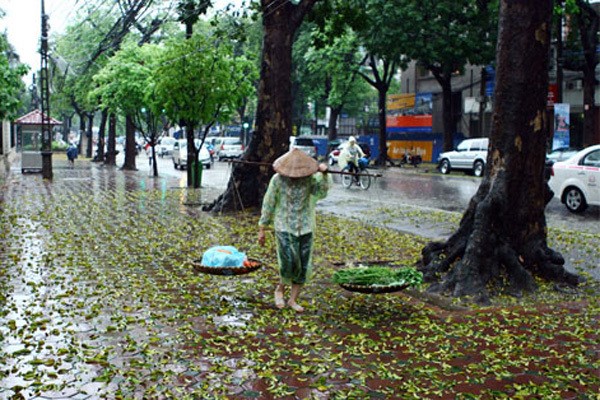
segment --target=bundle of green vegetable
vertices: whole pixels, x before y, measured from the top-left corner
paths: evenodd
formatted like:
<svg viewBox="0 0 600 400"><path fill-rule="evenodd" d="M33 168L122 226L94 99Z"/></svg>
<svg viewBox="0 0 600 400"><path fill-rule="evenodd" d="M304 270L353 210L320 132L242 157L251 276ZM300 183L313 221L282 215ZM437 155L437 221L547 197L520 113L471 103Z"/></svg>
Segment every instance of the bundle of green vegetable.
<svg viewBox="0 0 600 400"><path fill-rule="evenodd" d="M423 280L422 273L411 267L395 268L376 266L358 266L360 267L349 268L337 271L333 274L333 282L339 284L349 284L371 286L390 286L395 285L417 286L421 284Z"/></svg>

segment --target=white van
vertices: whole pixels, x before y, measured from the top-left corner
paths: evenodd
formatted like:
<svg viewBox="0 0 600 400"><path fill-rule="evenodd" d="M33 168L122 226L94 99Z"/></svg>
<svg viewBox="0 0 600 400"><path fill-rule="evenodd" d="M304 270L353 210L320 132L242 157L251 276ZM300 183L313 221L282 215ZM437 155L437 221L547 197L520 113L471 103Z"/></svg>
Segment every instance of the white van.
<svg viewBox="0 0 600 400"><path fill-rule="evenodd" d="M473 138L464 140L457 146L455 150L441 153L438 159L438 168L442 174L448 174L452 169L461 170L479 177L483 175L487 158L489 138Z"/></svg>

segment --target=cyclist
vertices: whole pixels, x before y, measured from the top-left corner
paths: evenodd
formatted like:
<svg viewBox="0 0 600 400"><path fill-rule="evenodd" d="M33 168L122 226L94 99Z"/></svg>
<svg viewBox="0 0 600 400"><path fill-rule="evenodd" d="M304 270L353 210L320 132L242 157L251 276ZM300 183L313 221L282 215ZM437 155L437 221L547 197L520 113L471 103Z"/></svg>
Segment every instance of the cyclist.
<svg viewBox="0 0 600 400"><path fill-rule="evenodd" d="M359 164L359 160L365 157L365 155L361 148L357 143L355 137L350 136L348 141L346 145L340 153L339 159L340 161L340 165L342 169L348 166L349 172L353 173L358 174L360 171ZM360 180L357 174L354 179L357 183Z"/></svg>

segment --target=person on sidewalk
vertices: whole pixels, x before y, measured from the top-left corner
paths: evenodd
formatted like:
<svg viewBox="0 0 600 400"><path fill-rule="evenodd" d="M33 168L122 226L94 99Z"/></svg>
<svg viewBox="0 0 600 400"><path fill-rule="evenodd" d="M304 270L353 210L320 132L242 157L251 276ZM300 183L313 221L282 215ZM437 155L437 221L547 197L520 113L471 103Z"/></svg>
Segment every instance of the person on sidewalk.
<svg viewBox="0 0 600 400"><path fill-rule="evenodd" d="M319 163L301 150L294 148L275 160L273 167L276 173L271 179L264 197L259 225L258 242L263 247L265 243L265 227L273 225L275 233L280 279L275 291L275 305L279 308L285 308L284 293L285 285L291 285L290 297L287 303L291 308L300 313L305 309L298 303L298 297L312 270L313 234L315 227L315 205L318 200L325 198L332 182L331 178L327 173L327 165Z"/></svg>
<svg viewBox="0 0 600 400"><path fill-rule="evenodd" d="M66 152L69 163L70 169L74 168L74 162L75 160L78 156L78 151L77 146L73 143L71 142Z"/></svg>

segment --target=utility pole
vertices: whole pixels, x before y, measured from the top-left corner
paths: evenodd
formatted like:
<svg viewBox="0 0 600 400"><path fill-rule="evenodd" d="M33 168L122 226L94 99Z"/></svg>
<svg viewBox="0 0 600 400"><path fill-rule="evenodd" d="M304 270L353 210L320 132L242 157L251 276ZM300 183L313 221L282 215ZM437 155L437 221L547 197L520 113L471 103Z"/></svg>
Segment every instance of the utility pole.
<svg viewBox="0 0 600 400"><path fill-rule="evenodd" d="M52 144L50 117L49 96L48 61L48 15L45 14L45 7L44 0L41 0L41 57L40 80L42 125L42 174L43 178L51 180L53 178L52 165L52 153L51 142Z"/></svg>

